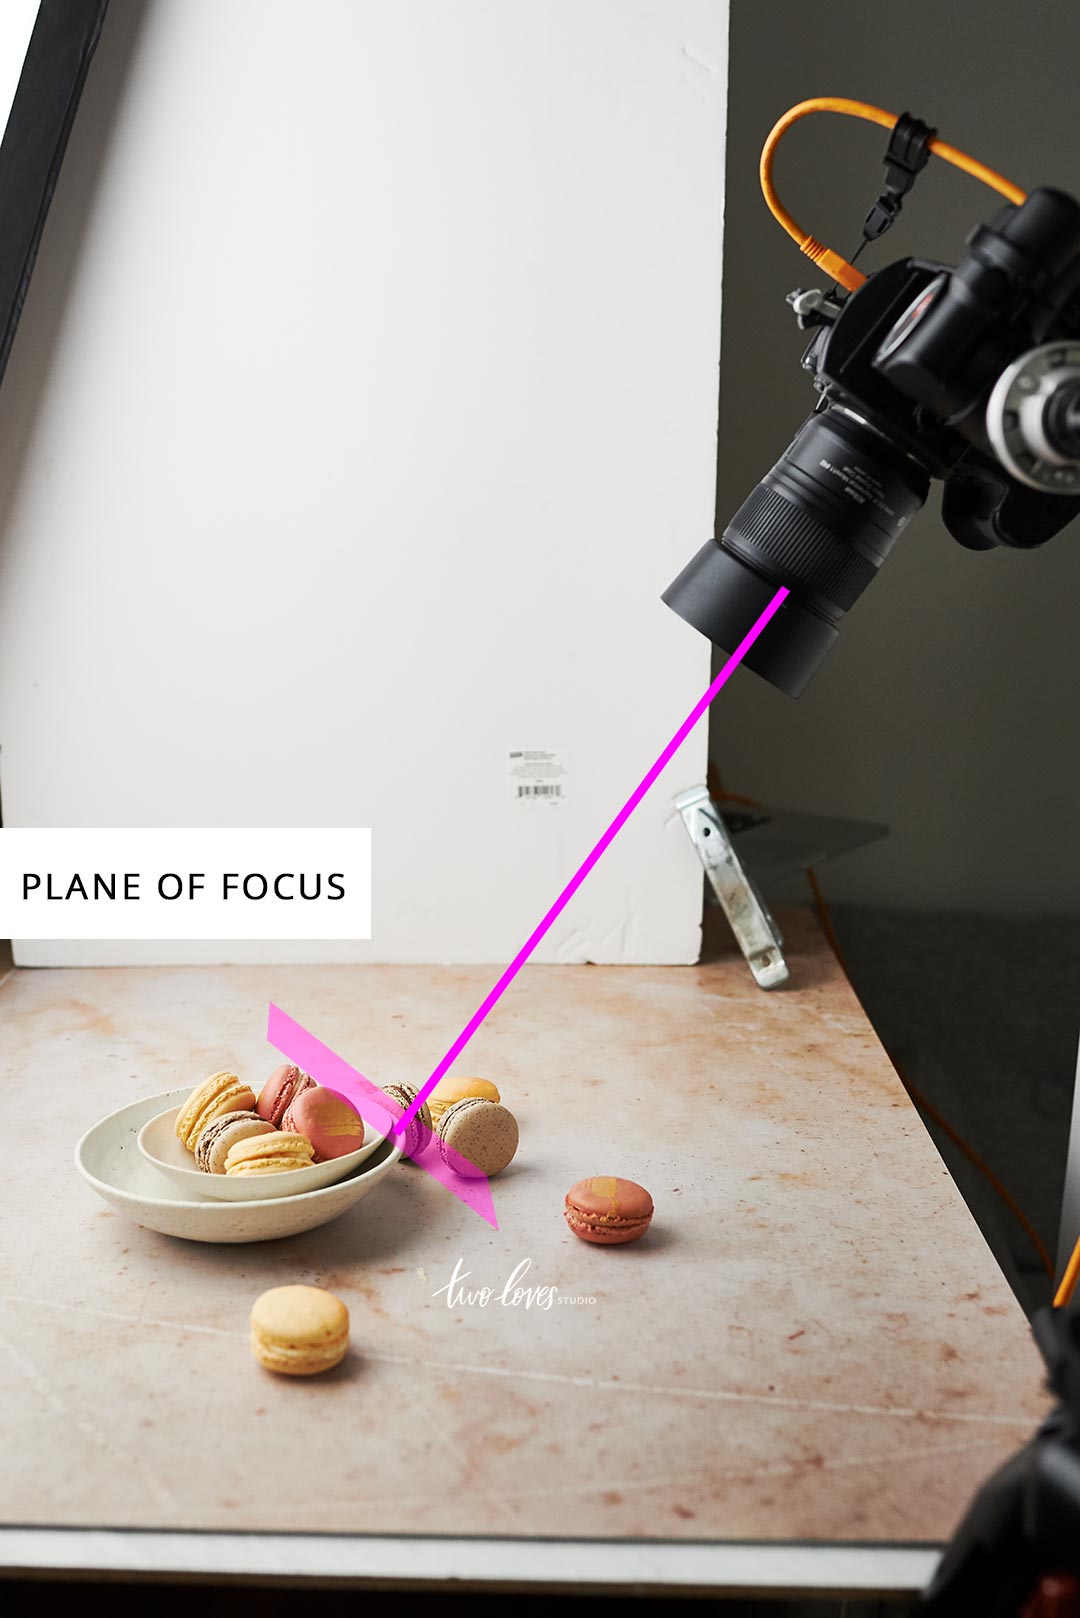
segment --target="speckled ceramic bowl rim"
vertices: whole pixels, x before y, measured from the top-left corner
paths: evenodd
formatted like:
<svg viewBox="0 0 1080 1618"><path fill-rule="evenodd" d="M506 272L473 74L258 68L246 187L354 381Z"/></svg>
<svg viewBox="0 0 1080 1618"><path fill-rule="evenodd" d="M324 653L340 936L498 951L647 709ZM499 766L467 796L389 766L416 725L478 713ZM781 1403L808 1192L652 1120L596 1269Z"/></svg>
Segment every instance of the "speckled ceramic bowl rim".
<svg viewBox="0 0 1080 1618"><path fill-rule="evenodd" d="M344 1188L375 1173L384 1171L401 1157L403 1146L402 1140L387 1140L353 1174L314 1191L302 1192L288 1198L253 1199L238 1203L221 1201L207 1197L191 1200L151 1196L126 1190L108 1181L101 1180L89 1170L84 1161L85 1146L92 1136L130 1111L156 1103L161 1111L174 1090L151 1097L140 1098L99 1119L82 1134L74 1148L74 1163L81 1177L95 1191L134 1205L160 1205L166 1208L205 1211L209 1209L220 1211L220 1216L235 1218L237 1209L280 1208L285 1202L292 1206L304 1205L341 1195Z"/></svg>

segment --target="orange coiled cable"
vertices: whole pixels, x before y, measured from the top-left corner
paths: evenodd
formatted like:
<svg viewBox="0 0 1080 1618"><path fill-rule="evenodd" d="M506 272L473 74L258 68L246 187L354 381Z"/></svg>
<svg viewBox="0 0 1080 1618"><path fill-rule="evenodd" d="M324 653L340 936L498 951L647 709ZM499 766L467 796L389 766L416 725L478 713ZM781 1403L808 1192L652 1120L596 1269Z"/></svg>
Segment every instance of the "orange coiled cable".
<svg viewBox="0 0 1080 1618"><path fill-rule="evenodd" d="M772 178L775 153L781 139L794 124L813 112L830 112L861 118L891 130L897 122L897 116L874 105L844 98L820 97L801 102L784 114L773 127L763 147L760 163L760 180L765 199L773 215L802 251L832 279L852 292L864 284L866 277L841 255L826 247L802 228L779 201ZM1016 205L1026 201L1026 193L997 172L944 141L934 138L929 145L930 152L985 184Z"/></svg>

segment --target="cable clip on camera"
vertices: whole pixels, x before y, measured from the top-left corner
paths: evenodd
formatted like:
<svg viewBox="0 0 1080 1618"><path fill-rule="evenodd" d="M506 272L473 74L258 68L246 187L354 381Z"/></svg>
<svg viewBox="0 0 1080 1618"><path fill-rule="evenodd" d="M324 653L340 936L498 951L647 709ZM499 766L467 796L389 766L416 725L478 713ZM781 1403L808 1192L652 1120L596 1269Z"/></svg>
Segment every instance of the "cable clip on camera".
<svg viewBox="0 0 1080 1618"><path fill-rule="evenodd" d="M903 199L911 189L917 176L929 161L931 143L938 131L905 111L901 114L892 130L884 159L886 178L884 188L869 213L863 227L864 241L876 241L891 227L901 210Z"/></svg>

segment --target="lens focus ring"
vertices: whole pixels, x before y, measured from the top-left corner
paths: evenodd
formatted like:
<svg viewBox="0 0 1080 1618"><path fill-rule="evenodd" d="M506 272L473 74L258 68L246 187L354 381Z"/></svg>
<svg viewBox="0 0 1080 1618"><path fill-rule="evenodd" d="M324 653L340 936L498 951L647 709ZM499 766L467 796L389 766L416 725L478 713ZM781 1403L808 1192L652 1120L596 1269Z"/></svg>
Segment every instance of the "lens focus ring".
<svg viewBox="0 0 1080 1618"><path fill-rule="evenodd" d="M667 590L664 600L727 652L737 648L781 584L790 592L782 607L744 657L746 665L792 695L799 695L835 640L841 619L872 580L907 524L923 505L929 489L929 472L872 423L840 404L817 408L717 540L710 539Z"/></svg>
<svg viewBox="0 0 1080 1618"><path fill-rule="evenodd" d="M855 602L876 574L877 566L809 513L766 484L761 482L744 503L723 534L722 546L773 576L784 573L800 592L818 595L844 612Z"/></svg>

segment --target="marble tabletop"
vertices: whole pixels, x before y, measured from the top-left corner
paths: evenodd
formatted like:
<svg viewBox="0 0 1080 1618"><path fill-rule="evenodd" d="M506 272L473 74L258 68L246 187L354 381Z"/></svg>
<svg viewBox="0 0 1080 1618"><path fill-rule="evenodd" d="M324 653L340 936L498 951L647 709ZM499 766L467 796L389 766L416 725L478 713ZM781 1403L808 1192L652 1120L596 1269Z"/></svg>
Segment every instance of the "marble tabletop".
<svg viewBox="0 0 1080 1618"><path fill-rule="evenodd" d="M190 1244L142 1229L98 1200L72 1167L73 1143L101 1114L229 1065L258 1086L278 1060L264 1040L271 999L378 1083L423 1078L491 984L491 967L223 967L12 971L0 985L0 1085L8 1146L4 1176L0 1340L6 1396L0 1406L0 1524L48 1527L615 1540L932 1544L946 1539L977 1483L1028 1436L1047 1405L1024 1317L811 917L786 915L792 984L763 994L733 950L695 968L528 967L460 1068L495 1079L522 1126L519 1158L494 1184L497 1233L416 1167L400 1164L376 1193L329 1226L288 1240L234 1247ZM309 1381L278 1379L255 1364L247 1345L247 1311L261 1289L290 1281L333 1288L352 1312L352 1352L337 1372ZM590 1247L571 1236L561 1215L565 1189L588 1174L622 1174L649 1187L657 1209L648 1237L625 1248ZM551 1308L454 1299L446 1291L456 1269L496 1292L523 1265L523 1282L556 1289Z"/></svg>

